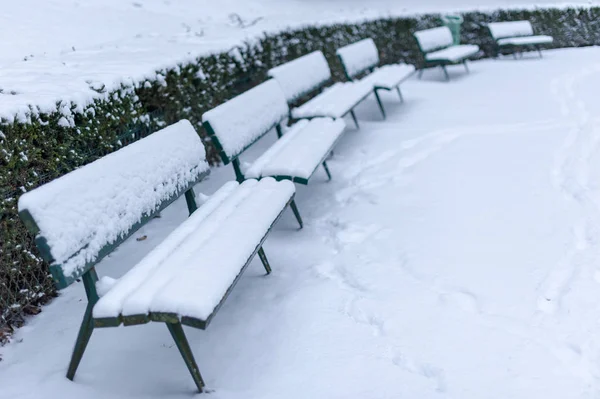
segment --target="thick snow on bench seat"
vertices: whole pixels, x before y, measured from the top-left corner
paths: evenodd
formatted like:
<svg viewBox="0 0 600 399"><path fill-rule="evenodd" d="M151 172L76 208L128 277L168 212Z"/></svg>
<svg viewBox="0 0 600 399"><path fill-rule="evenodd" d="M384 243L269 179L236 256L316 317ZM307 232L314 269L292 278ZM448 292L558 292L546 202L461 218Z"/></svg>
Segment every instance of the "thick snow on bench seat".
<svg viewBox="0 0 600 399"><path fill-rule="evenodd" d="M351 110L356 105L373 91L373 87L362 82L348 82L346 83L337 83L327 89L323 92L306 103L292 110L292 117L296 119L304 118L323 117L339 118L343 116Z"/></svg>
<svg viewBox="0 0 600 399"><path fill-rule="evenodd" d="M338 49L336 53L340 58L349 77L353 77L358 74L370 68L376 67L380 62L377 48L372 38L368 38L343 47Z"/></svg>
<svg viewBox="0 0 600 399"><path fill-rule="evenodd" d="M145 315L151 312L164 312L206 320L212 313L273 223L295 193L294 183L287 181L277 182L273 179L267 178L260 181L248 180L241 184L230 182L224 186L140 262L116 283L112 289L95 305L93 312L94 318L108 318L135 315Z"/></svg>
<svg viewBox="0 0 600 399"><path fill-rule="evenodd" d="M448 27L441 27L419 31L415 32L414 35L419 43L420 47L423 52L430 52L439 49L448 47L453 45L453 38L451 32Z"/></svg>
<svg viewBox="0 0 600 399"><path fill-rule="evenodd" d="M320 87L331 79L331 73L326 59L321 51L315 51L269 70L268 75L276 80L280 84L283 91L288 102L292 102L313 91Z"/></svg>
<svg viewBox="0 0 600 399"><path fill-rule="evenodd" d="M40 229L40 235L46 239L55 264L61 265L64 276L71 276L91 261L95 260L101 248L113 242L126 233L146 214L150 214L164 201L197 180L200 174L208 170L208 165L205 160L205 151L200 139L190 122L183 120L23 195L19 198L19 211L27 210L32 216Z"/></svg>
<svg viewBox="0 0 600 399"><path fill-rule="evenodd" d="M521 46L525 45L548 44L553 42L553 38L551 36L540 35L536 36L528 36L508 38L501 39L497 41L498 45L502 46L507 45Z"/></svg>
<svg viewBox="0 0 600 399"><path fill-rule="evenodd" d="M208 122L214 131L224 152L231 158L237 155L256 140L288 116L289 109L286 100L279 84L274 80L269 80L239 95L203 114L203 122Z"/></svg>
<svg viewBox="0 0 600 399"><path fill-rule="evenodd" d="M294 125L271 147L259 158L255 161L245 174L247 178L260 178L264 176L283 176L296 177L308 180L315 170L329 153L344 131L345 125L343 119L318 118L310 120L302 120Z"/></svg>
<svg viewBox="0 0 600 399"><path fill-rule="evenodd" d="M426 60L431 61L441 61L458 62L463 60L478 53L480 49L477 45L458 45L456 46L452 46L448 48L430 53L426 55Z"/></svg>
<svg viewBox="0 0 600 399"><path fill-rule="evenodd" d="M415 69L414 65L402 64L397 64L393 65L387 65L379 68L360 81L373 87L382 88L390 90L395 88L403 81L409 77L414 73Z"/></svg>

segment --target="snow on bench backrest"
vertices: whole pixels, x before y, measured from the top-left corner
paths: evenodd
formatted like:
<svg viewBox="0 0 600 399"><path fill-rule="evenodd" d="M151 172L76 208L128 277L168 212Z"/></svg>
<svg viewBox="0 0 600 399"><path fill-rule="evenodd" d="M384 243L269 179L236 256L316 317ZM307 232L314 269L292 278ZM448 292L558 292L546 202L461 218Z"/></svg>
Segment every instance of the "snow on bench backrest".
<svg viewBox="0 0 600 399"><path fill-rule="evenodd" d="M271 69L268 73L270 77L275 78L280 85L288 102L292 102L322 86L331 79L331 73L329 66L325 57L321 51L316 51Z"/></svg>
<svg viewBox="0 0 600 399"><path fill-rule="evenodd" d="M51 271L59 288L64 288L92 267L110 252L109 248L118 245L150 217L181 195L208 172L209 167L205 160L205 149L198 135L189 121L183 120L65 175L21 196L18 204L21 217L31 232L36 233L36 242L45 260L51 263Z"/></svg>
<svg viewBox="0 0 600 399"><path fill-rule="evenodd" d="M445 27L441 27L419 31L415 32L414 35L417 40L422 51L426 53L448 47L453 45L453 38L451 32L449 28L444 26Z"/></svg>
<svg viewBox="0 0 600 399"><path fill-rule="evenodd" d="M534 34L532 26L529 21L514 21L510 22L504 22L492 23L488 24L489 29L493 38L496 40L509 37L530 36Z"/></svg>
<svg viewBox="0 0 600 399"><path fill-rule="evenodd" d="M340 48L335 52L341 60L348 77L351 78L363 72L379 65L379 58L378 51L373 39L368 38Z"/></svg>
<svg viewBox="0 0 600 399"><path fill-rule="evenodd" d="M274 80L269 80L214 108L203 115L204 126L219 150L222 159L225 164L229 163L256 141L275 127L288 116L289 110L286 100L279 84Z"/></svg>

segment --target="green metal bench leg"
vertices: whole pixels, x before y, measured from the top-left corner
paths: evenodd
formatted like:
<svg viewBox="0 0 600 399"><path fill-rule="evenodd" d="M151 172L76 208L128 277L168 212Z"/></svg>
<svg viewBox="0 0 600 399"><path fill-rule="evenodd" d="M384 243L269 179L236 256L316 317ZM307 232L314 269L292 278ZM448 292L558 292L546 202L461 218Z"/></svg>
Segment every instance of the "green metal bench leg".
<svg viewBox="0 0 600 399"><path fill-rule="evenodd" d="M442 67L446 80L446 81L450 81L450 77L448 73L447 69L445 65L440 66Z"/></svg>
<svg viewBox="0 0 600 399"><path fill-rule="evenodd" d="M181 354L200 393L202 393L205 384L203 380L184 332L183 328L181 323L166 323L169 330Z"/></svg>
<svg viewBox="0 0 600 399"><path fill-rule="evenodd" d="M300 226L300 229L304 228L303 227L303 222L296 204L294 199L290 202L290 206Z"/></svg>
<svg viewBox="0 0 600 399"><path fill-rule="evenodd" d="M385 109L384 111L383 105L381 101L377 90L374 90L374 93L378 104L382 114L383 119L385 120L386 118Z"/></svg>
<svg viewBox="0 0 600 399"><path fill-rule="evenodd" d="M332 178L330 172L326 163L326 161L323 161L322 165L328 177L328 180L332 180Z"/></svg>
<svg viewBox="0 0 600 399"><path fill-rule="evenodd" d="M358 131L359 127L358 122L356 116L353 109L352 111L351 109L350 113L355 125Z"/></svg>
<svg viewBox="0 0 600 399"><path fill-rule="evenodd" d="M82 279L88 301L88 304L80 328L66 376L69 380L73 380L86 348L92 334L94 328L92 312L93 308L99 299L95 284L98 280L98 277L95 268L92 268L82 275Z"/></svg>
<svg viewBox="0 0 600 399"><path fill-rule="evenodd" d="M464 60L463 63L465 69L467 73L470 73L470 71L467 64L467 60Z"/></svg>
<svg viewBox="0 0 600 399"><path fill-rule="evenodd" d="M88 303L80 328L73 352L69 365L66 377L70 380L73 380L86 348L92 334L94 328L92 315L92 311L94 304Z"/></svg>
<svg viewBox="0 0 600 399"><path fill-rule="evenodd" d="M283 135L282 129L280 124L277 124L276 127L276 131L278 138L281 138Z"/></svg>
<svg viewBox="0 0 600 399"><path fill-rule="evenodd" d="M540 47L536 45L535 47L537 50L539 54L540 58L543 58L542 52Z"/></svg>
<svg viewBox="0 0 600 399"><path fill-rule="evenodd" d="M404 99L400 88L399 86L396 86L396 89L400 99L401 104L402 103L404 103Z"/></svg>
<svg viewBox="0 0 600 399"><path fill-rule="evenodd" d="M419 81L421 79L424 72L424 68L421 68L419 71L418 76Z"/></svg>
<svg viewBox="0 0 600 399"><path fill-rule="evenodd" d="M188 208L189 214L190 215L198 209L197 202L196 204L195 194L193 188L190 188L189 190L185 192L185 196L186 202Z"/></svg>
<svg viewBox="0 0 600 399"><path fill-rule="evenodd" d="M273 271L272 270L269 263L263 248L262 247L258 250L258 254L261 261L262 262L267 274L267 275L271 273Z"/></svg>

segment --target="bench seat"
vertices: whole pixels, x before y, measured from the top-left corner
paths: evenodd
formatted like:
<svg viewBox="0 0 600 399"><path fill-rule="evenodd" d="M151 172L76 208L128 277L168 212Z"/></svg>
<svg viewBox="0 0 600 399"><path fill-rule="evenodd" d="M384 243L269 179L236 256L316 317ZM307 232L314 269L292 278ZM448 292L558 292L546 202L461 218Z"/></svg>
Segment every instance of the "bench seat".
<svg viewBox="0 0 600 399"><path fill-rule="evenodd" d="M496 43L500 46L517 46L532 45L549 44L553 42L553 38L551 36L543 35L538 35L536 36L531 36L515 37L499 39Z"/></svg>
<svg viewBox="0 0 600 399"><path fill-rule="evenodd" d="M152 320L157 321L181 322L202 329L206 328L216 311L259 248L271 228L293 197L295 190L291 181L277 181L268 178L260 181L248 180L240 184L236 182L228 182L160 244L118 281L94 306L93 316L96 327L119 325L122 321L126 325L145 323ZM243 235L239 231L243 225Z"/></svg>
<svg viewBox="0 0 600 399"><path fill-rule="evenodd" d="M476 45L470 45L459 45L453 46L440 50L428 53L427 53L425 57L427 61L447 61L453 63L457 63L461 62L467 58L476 55L479 51L479 47Z"/></svg>
<svg viewBox="0 0 600 399"><path fill-rule="evenodd" d="M272 146L247 169L244 175L248 178L261 178L267 176L273 176L279 179L285 178L305 185L314 172L322 163L341 137L346 126L342 119L316 118L309 121L304 119L294 125Z"/></svg>
<svg viewBox="0 0 600 399"><path fill-rule="evenodd" d="M327 88L320 94L300 106L291 110L291 114L292 118L297 119L323 117L340 118L351 112L352 109L367 97L373 93L373 87L360 82L353 82L339 83L339 82Z"/></svg>
<svg viewBox="0 0 600 399"><path fill-rule="evenodd" d="M415 68L413 65L405 64L396 64L392 65L384 65L362 79L360 81L372 86L373 88L378 89L392 90L398 87L402 82L408 78L415 72Z"/></svg>

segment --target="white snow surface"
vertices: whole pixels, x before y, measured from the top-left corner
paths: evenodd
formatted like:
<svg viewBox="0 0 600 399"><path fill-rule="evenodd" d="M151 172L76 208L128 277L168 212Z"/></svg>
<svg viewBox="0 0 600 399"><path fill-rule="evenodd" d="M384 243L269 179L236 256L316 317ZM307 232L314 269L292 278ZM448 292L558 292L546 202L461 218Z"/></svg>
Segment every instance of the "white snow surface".
<svg viewBox="0 0 600 399"><path fill-rule="evenodd" d="M267 278L258 258L251 264L207 330L185 329L212 399L401 398L438 399L595 399L600 388L600 213L600 127L597 88L600 84L600 48L589 48L545 51L543 60L527 52L522 60L475 60L472 74L466 75L460 66L448 68L452 78L447 84L440 70L426 70L422 80L412 78L403 84L406 103L400 104L395 93L381 93L389 117L383 122L373 96L357 108L361 130L347 130L328 163L334 179L327 183L325 173L319 169L308 186L297 186L296 201L306 224L300 232L291 212L286 212L263 245L274 272ZM15 333L12 343L0 349L0 398L13 399L61 398L66 399L192 398L195 386L165 326L156 322L144 326L95 330L73 383L64 376L86 303L83 286L75 283ZM148 238L137 242L134 237L97 267L99 275L123 276L189 216L182 198L137 233ZM234 176L231 166L218 168L196 189L210 195ZM256 158L277 139L269 134L247 156Z"/></svg>
<svg viewBox="0 0 600 399"><path fill-rule="evenodd" d="M343 119L317 118L310 120L300 120L285 132L284 136L260 156L244 174L249 178L260 178L266 176L288 176L309 179L315 170L330 152L345 130L345 123Z"/></svg>
<svg viewBox="0 0 600 399"><path fill-rule="evenodd" d="M151 312L164 312L206 320L211 314L283 209L295 192L294 184L289 181L277 182L269 177L260 181L248 180L241 184L234 182L227 183L196 212L126 274L96 305L93 312L95 318L135 315L145 315Z"/></svg>
<svg viewBox="0 0 600 399"><path fill-rule="evenodd" d="M156 78L156 70L187 62L199 56L228 50L246 40L252 40L266 32L278 32L290 27L296 28L310 24L325 24L414 14L425 12L448 12L473 9L491 10L499 8L513 7L530 9L537 6L598 5L598 0L567 3L560 0L538 0L531 2L520 0L429 0L402 2L393 2L389 0L371 0L367 6L362 0L245 0L225 0L214 2L203 0L45 0L4 1L0 18L0 36L5 38L0 45L0 117L12 118L16 114L24 121L30 105L36 110L55 111L57 100L67 103L62 111L68 121L72 122L68 103L74 101L80 110L95 99L106 96L92 89L105 86L108 91L118 88L121 83L143 83L145 79Z"/></svg>
<svg viewBox="0 0 600 399"><path fill-rule="evenodd" d="M368 84L374 87L385 88L389 90L393 89L415 72L415 68L413 65L405 64L394 64L383 66L377 69L370 74L361 79L361 82Z"/></svg>
<svg viewBox="0 0 600 399"><path fill-rule="evenodd" d="M415 32L414 35L420 46L422 51L427 53L439 49L448 47L453 45L453 38L451 32L449 28L445 26L434 28Z"/></svg>
<svg viewBox="0 0 600 399"><path fill-rule="evenodd" d="M340 58L348 75L352 77L370 68L378 66L380 60L379 59L378 50L372 38L367 38L338 49L336 52Z"/></svg>
<svg viewBox="0 0 600 399"><path fill-rule="evenodd" d="M280 84L288 102L291 102L320 87L331 78L331 72L327 60L321 51L315 51L269 70L268 74Z"/></svg>
<svg viewBox="0 0 600 399"><path fill-rule="evenodd" d="M430 61L434 61L439 60L455 62L460 61L466 58L476 55L480 50L478 46L474 45L465 44L463 45L458 45L449 47L442 50L436 51L426 54L426 59Z"/></svg>
<svg viewBox="0 0 600 399"><path fill-rule="evenodd" d="M209 122L223 149L229 158L235 157L256 140L263 135L288 116L289 110L286 100L279 84L275 80L271 79L237 96L207 112L203 116L203 122Z"/></svg>
<svg viewBox="0 0 600 399"><path fill-rule="evenodd" d="M538 36L530 36L520 37L506 38L498 40L498 45L523 45L544 44L548 44L553 42L553 37L544 35L540 35Z"/></svg>
<svg viewBox="0 0 600 399"><path fill-rule="evenodd" d="M161 203L196 180L201 173L208 170L203 144L189 121L183 120L155 133L21 196L19 200L19 210L28 210L38 225L41 235L45 237L56 264L61 265L64 275L80 274L80 270L86 263L94 260L102 247L113 242L126 233L144 216L156 210Z"/></svg>
<svg viewBox="0 0 600 399"><path fill-rule="evenodd" d="M489 29L493 38L497 40L499 39L511 37L526 36L532 36L534 32L530 21L524 21L513 21L505 22L489 23L488 26Z"/></svg>
<svg viewBox="0 0 600 399"><path fill-rule="evenodd" d="M327 88L321 93L300 106L292 109L292 117L297 119L302 118L324 117L339 118L343 116L351 110L354 106L371 93L373 92L373 85L359 81L357 82L339 82Z"/></svg>

